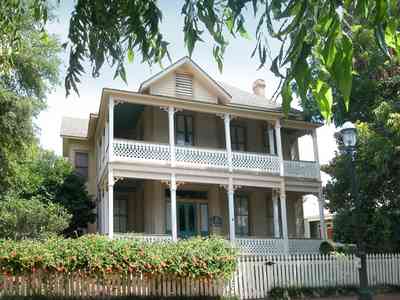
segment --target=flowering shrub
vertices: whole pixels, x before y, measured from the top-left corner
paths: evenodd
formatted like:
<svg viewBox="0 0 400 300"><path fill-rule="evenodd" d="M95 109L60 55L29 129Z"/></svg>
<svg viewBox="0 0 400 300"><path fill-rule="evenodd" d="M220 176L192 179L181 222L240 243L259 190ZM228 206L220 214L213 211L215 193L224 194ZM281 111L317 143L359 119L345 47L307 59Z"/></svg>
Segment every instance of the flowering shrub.
<svg viewBox="0 0 400 300"><path fill-rule="evenodd" d="M0 240L0 269L3 274L10 275L25 275L37 272L53 273L80 274L81 276L104 277L108 274L115 274L142 273L148 276L169 275L180 277L203 278L228 278L236 270L236 251L228 245L225 240L214 238L196 238L188 240L183 240L176 243L146 243L136 240L110 240L104 237L96 235L88 235L75 239L54 238L43 241L23 240L25 241Z"/></svg>

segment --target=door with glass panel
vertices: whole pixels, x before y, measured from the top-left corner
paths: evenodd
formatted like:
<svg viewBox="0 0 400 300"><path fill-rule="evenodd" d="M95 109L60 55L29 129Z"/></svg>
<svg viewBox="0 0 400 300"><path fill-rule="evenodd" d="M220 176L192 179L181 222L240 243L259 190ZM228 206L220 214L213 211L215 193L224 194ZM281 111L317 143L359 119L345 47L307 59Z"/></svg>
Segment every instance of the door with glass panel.
<svg viewBox="0 0 400 300"><path fill-rule="evenodd" d="M235 196L235 233L236 231L237 236L241 236L244 237L249 235L249 218L248 195L238 194L236 195Z"/></svg>
<svg viewBox="0 0 400 300"><path fill-rule="evenodd" d="M179 202L177 205L178 220L177 224L178 228L178 236L182 238L188 238L196 235L196 216L196 208L194 203Z"/></svg>

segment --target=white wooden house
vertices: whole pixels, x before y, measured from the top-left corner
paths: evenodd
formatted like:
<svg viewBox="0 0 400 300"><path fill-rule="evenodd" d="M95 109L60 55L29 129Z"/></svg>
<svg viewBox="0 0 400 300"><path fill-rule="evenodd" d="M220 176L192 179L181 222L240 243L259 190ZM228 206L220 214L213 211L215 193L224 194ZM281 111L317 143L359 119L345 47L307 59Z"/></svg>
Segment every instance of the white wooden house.
<svg viewBox="0 0 400 300"><path fill-rule="evenodd" d="M265 84L263 80L255 80L252 94L226 84L217 82L189 58L185 57L142 83L138 92L103 88L98 114L91 114L87 120L64 118L62 124L63 152L74 164L77 171L88 178L88 191L97 199L98 217L95 230L111 237L140 237L151 240L162 239L174 240L195 235L221 235L233 241L247 253L278 253L316 250L321 242L304 238L304 224L302 206L302 197L307 194L320 195L321 185L316 133L318 125L303 121L301 112L293 110L286 118L280 106L265 97ZM298 138L311 134L313 142L314 161L299 161Z"/></svg>

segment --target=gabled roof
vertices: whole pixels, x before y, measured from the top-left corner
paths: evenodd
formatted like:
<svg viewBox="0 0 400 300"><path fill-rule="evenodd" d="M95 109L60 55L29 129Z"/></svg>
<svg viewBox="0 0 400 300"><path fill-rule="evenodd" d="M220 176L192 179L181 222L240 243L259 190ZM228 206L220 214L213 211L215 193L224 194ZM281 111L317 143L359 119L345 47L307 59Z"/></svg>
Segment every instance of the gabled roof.
<svg viewBox="0 0 400 300"><path fill-rule="evenodd" d="M158 73L146 80L146 81L142 82L139 88L139 92L141 93L148 89L151 85L158 81L170 73L185 65L190 67L196 75L206 82L214 89L221 100L225 104L230 102L231 96L227 90L217 82L210 76L199 66L191 59L189 57L185 56Z"/></svg>
<svg viewBox="0 0 400 300"><path fill-rule="evenodd" d="M84 119L72 117L64 117L62 118L60 135L63 137L71 137L81 139L86 139L88 134L89 119Z"/></svg>

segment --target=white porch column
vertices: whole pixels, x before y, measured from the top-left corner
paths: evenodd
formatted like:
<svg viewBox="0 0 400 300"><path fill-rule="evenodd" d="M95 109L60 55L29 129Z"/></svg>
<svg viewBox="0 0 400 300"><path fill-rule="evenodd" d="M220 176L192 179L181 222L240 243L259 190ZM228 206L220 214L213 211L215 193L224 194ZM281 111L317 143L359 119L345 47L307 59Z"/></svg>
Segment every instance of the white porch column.
<svg viewBox="0 0 400 300"><path fill-rule="evenodd" d="M283 154L282 148L281 133L281 127L280 120L278 119L275 124L275 131L277 154L280 159L280 176L284 176Z"/></svg>
<svg viewBox="0 0 400 300"><path fill-rule="evenodd" d="M289 254L289 246L288 233L287 216L286 197L286 193L285 191L284 184L283 182L280 191L281 210L282 226L282 236L284 244L284 250L285 254Z"/></svg>
<svg viewBox="0 0 400 300"><path fill-rule="evenodd" d="M176 191L177 189L175 173L171 175L170 190L171 210L171 229L172 237L173 241L177 241L177 216Z"/></svg>
<svg viewBox="0 0 400 300"><path fill-rule="evenodd" d="M111 240L113 238L114 228L113 215L114 185L114 181L112 173L112 170L110 173L111 168L109 168L108 185L108 194L107 192L108 197L109 198L105 200L108 202L107 209L107 220L108 236Z"/></svg>
<svg viewBox="0 0 400 300"><path fill-rule="evenodd" d="M168 109L169 132L169 139L171 158L171 166L174 167L175 167L176 162L175 153L175 124L174 119L175 109L173 106L169 106Z"/></svg>
<svg viewBox="0 0 400 300"><path fill-rule="evenodd" d="M100 226L100 233L103 234L106 232L105 227L105 205L104 192L103 187L101 187L100 194Z"/></svg>
<svg viewBox="0 0 400 300"><path fill-rule="evenodd" d="M276 238L280 238L279 218L279 213L278 198L278 194L276 190L273 190L272 193L273 212L273 216L274 232L274 237Z"/></svg>
<svg viewBox="0 0 400 300"><path fill-rule="evenodd" d="M113 97L110 97L109 102L109 122L108 131L109 129L108 135L109 139L108 140L108 148L109 162L112 161L113 161L113 150L114 130L114 101Z"/></svg>
<svg viewBox="0 0 400 300"><path fill-rule="evenodd" d="M274 138L274 129L271 124L268 124L268 134L269 142L270 154L275 155L276 153Z"/></svg>
<svg viewBox="0 0 400 300"><path fill-rule="evenodd" d="M327 234L325 221L324 216L324 198L322 190L322 187L321 189L318 196L319 211L320 221L320 235L323 240L327 240Z"/></svg>
<svg viewBox="0 0 400 300"><path fill-rule="evenodd" d="M314 160L315 162L319 162L319 160L318 145L316 129L313 129L311 133L312 138L313 142L313 152Z"/></svg>
<svg viewBox="0 0 400 300"><path fill-rule="evenodd" d="M234 190L233 181L231 177L230 177L227 191L228 197L228 208L229 228L229 237L230 241L234 241L235 239L235 220L234 201Z"/></svg>
<svg viewBox="0 0 400 300"><path fill-rule="evenodd" d="M224 122L225 132L226 148L228 161L229 171L231 172L233 171L232 156L231 142L230 123L231 118L230 116L227 112L225 115L224 113Z"/></svg>
<svg viewBox="0 0 400 300"><path fill-rule="evenodd" d="M321 179L320 173L319 156L318 147L318 143L316 129L313 129L311 133L313 142L313 151L314 161L316 162L319 173L318 171L318 179Z"/></svg>

